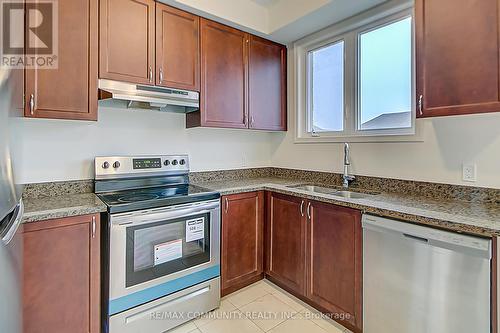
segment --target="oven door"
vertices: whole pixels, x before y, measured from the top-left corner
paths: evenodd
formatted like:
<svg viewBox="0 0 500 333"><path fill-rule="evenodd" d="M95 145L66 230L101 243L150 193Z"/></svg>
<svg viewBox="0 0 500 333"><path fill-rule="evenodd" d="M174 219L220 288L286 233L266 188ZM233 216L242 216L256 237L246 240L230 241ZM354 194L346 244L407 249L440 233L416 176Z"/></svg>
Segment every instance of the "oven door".
<svg viewBox="0 0 500 333"><path fill-rule="evenodd" d="M195 203L128 213L112 215L110 219L110 276L109 297L112 304L120 304L112 313L149 301L153 297L158 298L220 275L220 203L218 199L213 201ZM123 298L132 295L128 300Z"/></svg>

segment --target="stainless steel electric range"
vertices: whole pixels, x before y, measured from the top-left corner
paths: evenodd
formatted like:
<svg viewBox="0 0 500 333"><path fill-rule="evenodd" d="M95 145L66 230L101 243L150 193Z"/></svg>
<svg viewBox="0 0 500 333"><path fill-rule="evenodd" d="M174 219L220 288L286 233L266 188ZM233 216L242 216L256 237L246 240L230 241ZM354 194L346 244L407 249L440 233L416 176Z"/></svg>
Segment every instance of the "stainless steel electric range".
<svg viewBox="0 0 500 333"><path fill-rule="evenodd" d="M162 333L219 306L220 298L220 194L189 184L189 163L187 155L165 156L100 157L95 158L95 192L108 207L108 223L103 225L104 272L103 301L103 333Z"/></svg>

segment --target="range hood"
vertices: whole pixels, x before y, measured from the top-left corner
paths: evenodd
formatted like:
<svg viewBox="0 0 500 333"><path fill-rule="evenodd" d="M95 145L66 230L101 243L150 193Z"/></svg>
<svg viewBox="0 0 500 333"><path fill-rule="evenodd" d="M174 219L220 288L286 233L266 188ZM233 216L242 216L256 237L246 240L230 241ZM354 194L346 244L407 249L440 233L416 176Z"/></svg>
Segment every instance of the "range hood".
<svg viewBox="0 0 500 333"><path fill-rule="evenodd" d="M153 86L140 85L110 80L100 79L98 84L99 86L99 105L139 109L144 109L182 113L194 112L199 110L199 92Z"/></svg>

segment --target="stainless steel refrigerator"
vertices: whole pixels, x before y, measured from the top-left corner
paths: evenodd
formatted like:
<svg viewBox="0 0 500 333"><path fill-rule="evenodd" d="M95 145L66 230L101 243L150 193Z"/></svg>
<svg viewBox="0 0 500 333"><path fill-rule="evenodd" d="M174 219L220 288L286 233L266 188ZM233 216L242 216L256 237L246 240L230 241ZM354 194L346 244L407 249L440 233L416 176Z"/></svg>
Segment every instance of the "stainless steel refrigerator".
<svg viewBox="0 0 500 333"><path fill-rule="evenodd" d="M13 141L21 139L20 135L13 134L12 123L15 118L20 116L22 107L23 77L21 70L11 70L0 67L0 332L18 333L22 331L22 241L19 228L23 212L23 206L21 198L22 188L15 184L11 147Z"/></svg>

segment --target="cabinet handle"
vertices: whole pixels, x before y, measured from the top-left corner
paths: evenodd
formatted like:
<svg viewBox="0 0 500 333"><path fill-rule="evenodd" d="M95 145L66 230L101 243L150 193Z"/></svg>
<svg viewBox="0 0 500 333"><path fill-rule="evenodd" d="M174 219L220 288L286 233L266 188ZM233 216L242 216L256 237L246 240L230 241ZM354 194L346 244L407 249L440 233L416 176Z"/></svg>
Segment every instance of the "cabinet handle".
<svg viewBox="0 0 500 333"><path fill-rule="evenodd" d="M304 215L303 207L304 205L304 200L302 200L300 206L300 213L303 218Z"/></svg>
<svg viewBox="0 0 500 333"><path fill-rule="evenodd" d="M92 238L95 238L96 232L96 219L94 215L92 218Z"/></svg>
<svg viewBox="0 0 500 333"><path fill-rule="evenodd" d="M162 67L160 67L159 72L159 83L162 84L163 80L163 71Z"/></svg>
<svg viewBox="0 0 500 333"><path fill-rule="evenodd" d="M307 215L309 222L311 219L311 210L310 212L311 206L311 202L309 202L307 208Z"/></svg>
<svg viewBox="0 0 500 333"><path fill-rule="evenodd" d="M423 115L423 95L421 95L420 94L418 103L419 113L421 115Z"/></svg>
<svg viewBox="0 0 500 333"><path fill-rule="evenodd" d="M34 115L34 105L35 107L34 98L34 94L31 94L30 97L29 105L30 109L30 114L33 115Z"/></svg>
<svg viewBox="0 0 500 333"><path fill-rule="evenodd" d="M254 123L254 118L252 115L250 118L250 126L253 127Z"/></svg>
<svg viewBox="0 0 500 333"><path fill-rule="evenodd" d="M243 116L243 121L244 125L247 125L247 116L245 113Z"/></svg>
<svg viewBox="0 0 500 333"><path fill-rule="evenodd" d="M225 211L227 214L229 205L228 199L229 198L225 198Z"/></svg>
<svg viewBox="0 0 500 333"><path fill-rule="evenodd" d="M149 80L152 84L153 80L153 71L151 65L149 68Z"/></svg>

